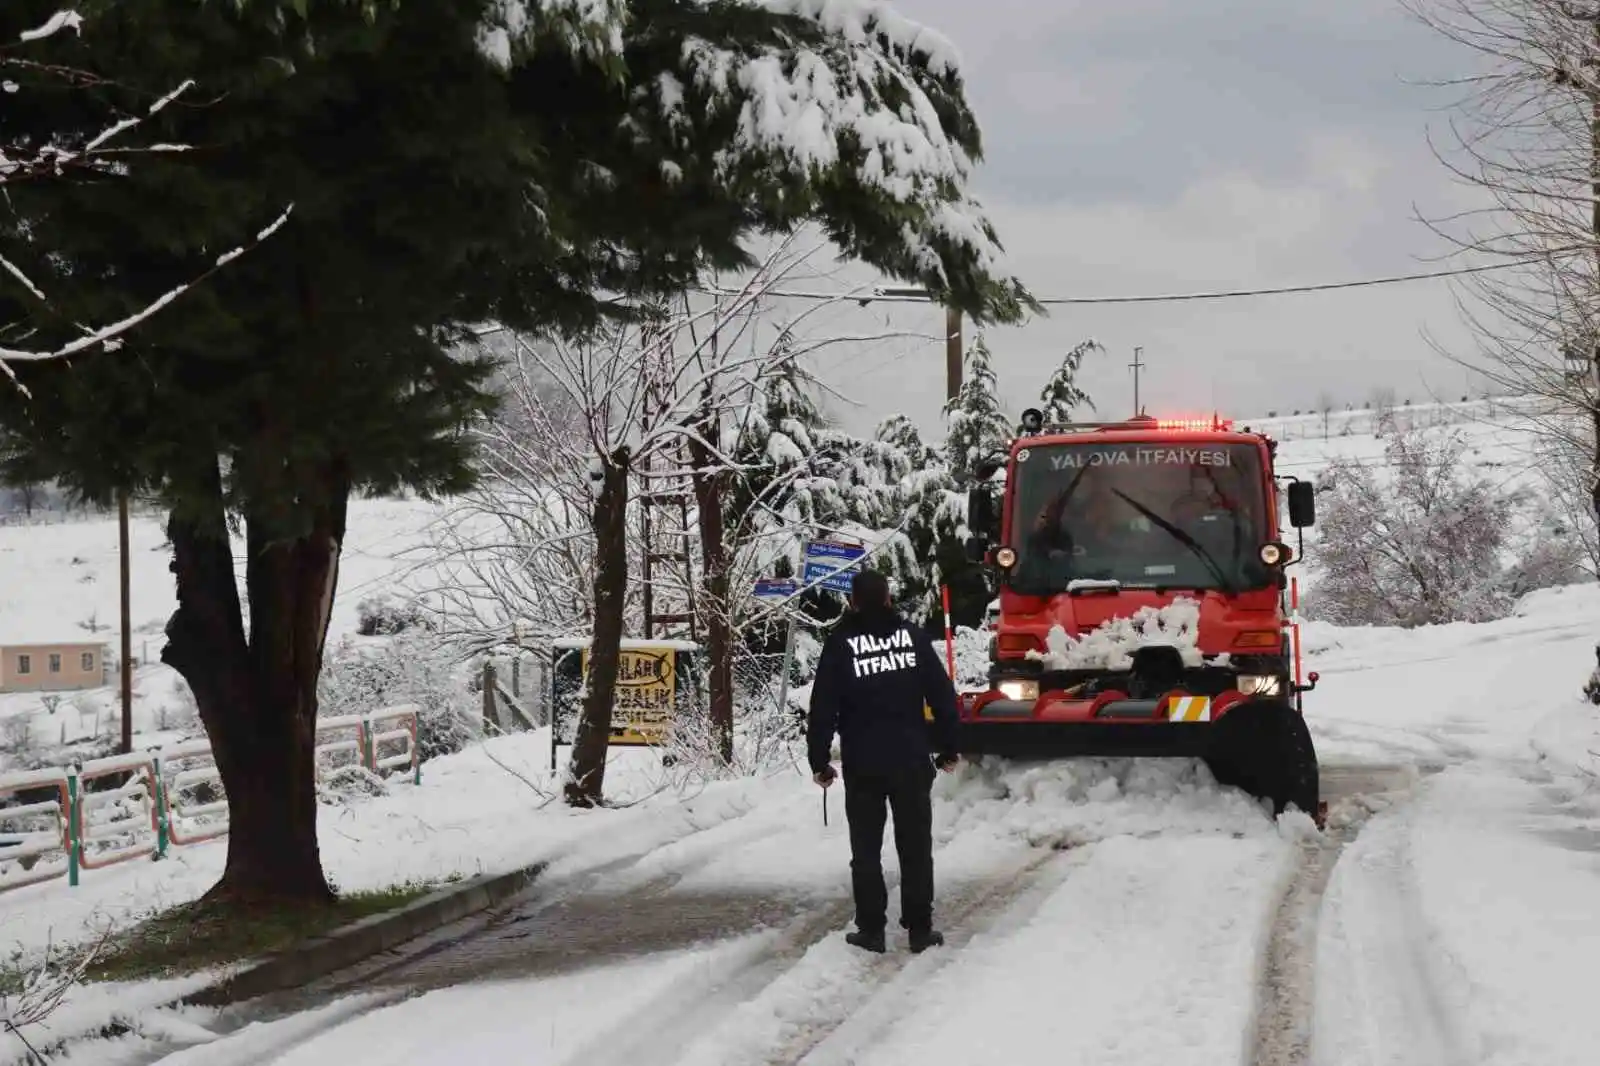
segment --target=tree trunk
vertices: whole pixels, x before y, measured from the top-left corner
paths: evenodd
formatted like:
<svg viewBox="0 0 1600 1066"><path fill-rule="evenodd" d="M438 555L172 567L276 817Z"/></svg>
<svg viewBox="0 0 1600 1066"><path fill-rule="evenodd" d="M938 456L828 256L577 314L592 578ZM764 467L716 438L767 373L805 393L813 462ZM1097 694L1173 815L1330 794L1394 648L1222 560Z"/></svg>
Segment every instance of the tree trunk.
<svg viewBox="0 0 1600 1066"><path fill-rule="evenodd" d="M724 486L725 474L717 469L718 461L704 445L700 437L690 439L690 451L694 469L693 481L702 551L705 590L706 650L708 665L709 713L718 757L726 766L733 762L733 636L731 626L730 565L723 520Z"/></svg>
<svg viewBox="0 0 1600 1066"><path fill-rule="evenodd" d="M1589 230L1595 239L1594 253L1600 266L1600 92L1591 87L1589 92L1590 114L1590 159L1592 199ZM1589 395L1598 397L1591 401L1589 416L1594 436L1590 442L1591 464L1591 503L1598 519L1600 519L1600 395L1600 340L1595 340L1591 349L1593 379ZM1593 20L1592 43L1600 47L1600 16Z"/></svg>
<svg viewBox="0 0 1600 1066"><path fill-rule="evenodd" d="M205 898L237 903L325 903L334 899L321 865L317 836L315 745L316 689L336 585L340 548L345 533L349 485L342 473L324 469L320 503L311 508L309 525L297 535L279 535L265 517L246 513L248 557L246 571L250 624L247 640L223 508L220 477L212 469L213 493L204 506L173 514L168 523L179 607L169 622L162 659L189 682L209 738L229 807L228 853L224 874Z"/></svg>
<svg viewBox="0 0 1600 1066"><path fill-rule="evenodd" d="M586 690L570 761L569 778L564 790L567 804L589 808L603 803L603 787L623 629L627 579L626 520L630 466L628 449L624 446L613 453L605 464L593 516L596 545L593 586L594 620L586 673Z"/></svg>

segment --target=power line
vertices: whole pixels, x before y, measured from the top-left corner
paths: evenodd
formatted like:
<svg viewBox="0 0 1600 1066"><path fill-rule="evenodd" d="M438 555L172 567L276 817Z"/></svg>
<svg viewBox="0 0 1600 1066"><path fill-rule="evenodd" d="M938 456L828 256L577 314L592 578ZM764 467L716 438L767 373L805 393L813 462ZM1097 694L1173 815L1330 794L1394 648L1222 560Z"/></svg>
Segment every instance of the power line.
<svg viewBox="0 0 1600 1066"><path fill-rule="evenodd" d="M1523 261L1451 269L1336 282L1281 287L1148 295L1097 297L1035 297L1041 305L1131 304L1223 299L1307 293L1379 286L1473 274L1525 265ZM760 294L768 297L836 301L929 303L931 298L923 294L914 294L899 289L888 293L871 292L861 293L790 290L771 290ZM721 295L737 295L737 291L706 288L705 292Z"/></svg>

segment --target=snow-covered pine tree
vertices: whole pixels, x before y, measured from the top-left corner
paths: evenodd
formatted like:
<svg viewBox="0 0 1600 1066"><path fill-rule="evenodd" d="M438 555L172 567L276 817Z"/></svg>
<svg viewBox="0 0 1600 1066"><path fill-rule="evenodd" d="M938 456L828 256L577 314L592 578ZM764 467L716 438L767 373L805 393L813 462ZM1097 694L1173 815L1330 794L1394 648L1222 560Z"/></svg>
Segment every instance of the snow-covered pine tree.
<svg viewBox="0 0 1600 1066"><path fill-rule="evenodd" d="M1090 397L1076 382L1083 358L1091 351L1104 352L1104 347L1096 340L1090 337L1068 351L1040 394L1041 409L1044 425L1070 422L1074 409L1083 405L1094 411L1094 405Z"/></svg>
<svg viewBox="0 0 1600 1066"><path fill-rule="evenodd" d="M787 509L798 483L803 482L816 449L813 437L826 426L826 418L807 391L813 380L789 354L793 348L793 338L787 331L776 340L774 350L781 362L774 368L754 405L739 416L734 456L741 471L736 483L726 495L725 521L730 529L741 524L752 525Z"/></svg>
<svg viewBox="0 0 1600 1066"><path fill-rule="evenodd" d="M896 414L880 423L871 439L861 445L890 490L886 503L893 509L893 525L899 532L891 558L885 560L885 570L895 581L898 608L911 617L921 618L937 606L937 576L933 570L933 549L937 541L940 515L960 517L949 510L950 496L953 486L947 462L937 449L927 443L914 423L906 416Z"/></svg>
<svg viewBox="0 0 1600 1066"><path fill-rule="evenodd" d="M981 332L967 353L961 388L955 398L947 402L944 408L948 429L944 452L952 474L960 481L970 478L977 463L987 456L1002 450L1012 434L1012 421L1001 406L997 381L985 341Z"/></svg>
<svg viewBox="0 0 1600 1066"><path fill-rule="evenodd" d="M955 399L944 406L948 430L943 452L950 482L945 490L953 494L947 506L954 520L936 524L929 560L932 573L931 608L938 610L938 585L950 585L953 623L976 627L989 600L989 589L981 567L966 558L962 540L966 535L964 497L955 494L964 492L974 475L977 464L985 458L1002 453L1013 434L1013 422L1001 404L997 379L984 337L980 332L966 356L962 385Z"/></svg>

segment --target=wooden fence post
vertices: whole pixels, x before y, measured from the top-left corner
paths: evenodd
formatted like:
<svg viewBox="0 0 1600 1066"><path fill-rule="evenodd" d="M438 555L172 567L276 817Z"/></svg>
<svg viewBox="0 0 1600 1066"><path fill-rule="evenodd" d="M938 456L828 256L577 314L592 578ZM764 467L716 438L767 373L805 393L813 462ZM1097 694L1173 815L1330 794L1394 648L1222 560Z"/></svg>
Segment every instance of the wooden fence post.
<svg viewBox="0 0 1600 1066"><path fill-rule="evenodd" d="M499 711L496 671L492 658L486 658L483 667L483 713L484 728L488 729L491 725L497 734L505 732Z"/></svg>

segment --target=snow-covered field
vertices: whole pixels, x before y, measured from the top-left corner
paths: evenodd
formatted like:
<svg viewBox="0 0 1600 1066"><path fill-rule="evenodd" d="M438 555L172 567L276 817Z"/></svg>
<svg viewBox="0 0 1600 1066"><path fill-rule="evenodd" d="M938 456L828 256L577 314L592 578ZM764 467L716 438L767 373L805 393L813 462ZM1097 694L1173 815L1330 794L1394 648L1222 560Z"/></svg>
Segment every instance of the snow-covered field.
<svg viewBox="0 0 1600 1066"><path fill-rule="evenodd" d="M334 880L352 887L508 868L548 856L553 881L627 859L608 884L625 898L676 877L667 892L792 898L816 930L742 929L702 945L549 976L453 986L412 998L350 996L306 1014L225 1031L210 1011L157 1012L152 990L90 990L76 1003L75 1025L118 1001L134 1032L74 1049L71 1063L147 1061L178 1046L170 1063L446 1064L488 1055L530 1064L842 1064L1104 1063L1130 1066L1302 1061L1256 1054L1263 1026L1299 1028L1319 1066L1589 1064L1600 1041L1600 1015L1588 1008L1600 961L1600 712L1579 697L1600 633L1600 588L1581 586L1535 593L1507 620L1405 631L1306 624L1307 666L1322 676L1305 706L1325 764L1335 775L1375 767L1407 786L1377 795L1335 796L1330 825L1352 837L1340 852L1295 814L1278 821L1185 763L1077 762L1041 767L968 766L936 785L938 916L951 942L926 956L863 956L847 947L848 847L839 792L824 827L816 789L799 769L767 778L655 791L669 780L644 752L616 752L610 791L643 801L620 811L574 812L543 800L549 757L541 735L513 736L426 764L422 786L393 785L388 796L324 812L323 849ZM8 893L0 904L0 945L29 951L202 890L221 864L222 844L178 849L174 861L91 871L77 890L51 884ZM1324 440L1320 416L1277 426L1285 472L1311 475L1334 454L1381 456L1381 445L1356 423L1342 436L1337 413ZM1458 422L1484 465L1527 477L1526 439L1475 412L1443 408L1414 416ZM1283 903L1318 849L1336 862L1302 914ZM370 505L401 543L410 505ZM0 1036L0 1066L21 1060L22 1049ZM358 513L351 526L358 543L377 544ZM356 598L347 587L339 607L348 627ZM1270 974L1266 962L1287 952L1290 965Z"/></svg>
<svg viewBox="0 0 1600 1066"><path fill-rule="evenodd" d="M0 524L0 572L9 576L0 586L0 644L103 642L113 664L120 649L119 544L115 517L32 524ZM141 748L199 734L190 710L186 687L172 670L159 661L165 624L177 606L164 529L156 518L137 514L130 522L130 645L137 666L133 678L135 746ZM443 512L437 504L383 499L353 501L329 639L331 645L356 632L359 603L391 590L399 581L427 578L426 547ZM120 730L120 680L113 666L102 689L58 693L59 700L26 693L0 694L0 772L21 760L3 749L12 748L42 758L62 746L100 738L115 742ZM242 576L242 541L235 541L235 557Z"/></svg>

